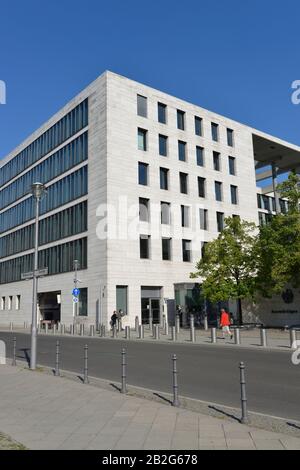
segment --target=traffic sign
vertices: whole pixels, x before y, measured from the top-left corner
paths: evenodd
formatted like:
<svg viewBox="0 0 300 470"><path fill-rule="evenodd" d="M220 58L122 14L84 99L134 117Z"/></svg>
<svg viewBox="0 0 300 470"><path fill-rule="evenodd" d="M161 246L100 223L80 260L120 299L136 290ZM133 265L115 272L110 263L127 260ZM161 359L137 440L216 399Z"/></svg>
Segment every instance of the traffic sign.
<svg viewBox="0 0 300 470"><path fill-rule="evenodd" d="M37 270L36 271L36 277L40 277L48 275L48 268L49 267ZM33 272L28 272L26 273L22 273L21 276L21 280L28 280L33 279Z"/></svg>
<svg viewBox="0 0 300 470"><path fill-rule="evenodd" d="M73 295L73 301L74 303L78 303L79 301L78 297L74 297Z"/></svg>
<svg viewBox="0 0 300 470"><path fill-rule="evenodd" d="M74 297L78 297L80 293L80 289L76 288L74 288L72 292L72 293Z"/></svg>

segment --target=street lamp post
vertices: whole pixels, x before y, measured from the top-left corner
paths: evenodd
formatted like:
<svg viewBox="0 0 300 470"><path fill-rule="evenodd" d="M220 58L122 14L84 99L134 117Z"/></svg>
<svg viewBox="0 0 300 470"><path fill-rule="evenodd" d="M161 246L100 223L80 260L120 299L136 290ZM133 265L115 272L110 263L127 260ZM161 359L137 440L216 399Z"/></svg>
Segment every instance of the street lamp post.
<svg viewBox="0 0 300 470"><path fill-rule="evenodd" d="M37 306L38 274L38 254L39 232L39 213L40 201L46 190L45 186L41 183L36 182L32 186L32 195L35 200L35 235L34 256L33 279L33 291L32 314L31 343L30 368L32 370L36 370L37 344Z"/></svg>

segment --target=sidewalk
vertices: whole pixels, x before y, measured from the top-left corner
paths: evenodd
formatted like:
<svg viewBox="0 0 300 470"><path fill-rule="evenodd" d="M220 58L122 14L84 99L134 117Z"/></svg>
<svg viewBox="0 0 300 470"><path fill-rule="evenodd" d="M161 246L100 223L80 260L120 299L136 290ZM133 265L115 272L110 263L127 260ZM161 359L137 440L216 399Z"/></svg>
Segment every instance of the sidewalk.
<svg viewBox="0 0 300 470"><path fill-rule="evenodd" d="M261 347L260 330L258 329L248 330L240 329L240 335L241 343L239 346L235 345L235 341L227 337L223 340L221 331L217 329L217 344L212 344L211 337L211 330L207 331L196 329L195 332L195 344L202 344L215 346L220 345L252 348L257 349L274 349L282 351L286 351L290 350L290 336L289 331L273 330L267 330L267 348ZM155 340L148 326L145 326L144 333L144 339L141 340L135 330L131 328L130 335L130 340L158 342L157 341L171 343L172 342L171 333L171 328L169 328L169 334L165 335L162 329L160 329L160 339ZM176 341L177 343L188 344L192 344L190 338L190 330L181 328ZM30 334L30 328L25 329L20 327L21 328L14 328L14 332L21 333ZM118 339L125 339L125 330L117 334ZM106 331L106 339L112 339L112 331ZM0 326L0 331L10 331L9 327ZM67 326L65 336L71 336ZM53 335L52 330L48 330L48 335ZM86 336L90 335L86 328L85 334ZM45 335L45 331L42 331L38 334ZM74 338L79 337L79 334L75 334ZM94 337L99 339L99 333ZM60 336L60 330L56 334Z"/></svg>
<svg viewBox="0 0 300 470"><path fill-rule="evenodd" d="M158 449L171 450L180 449L184 450L225 449L276 449L280 450L300 449L300 438L265 431L220 419L138 398L125 396L118 393L60 377L54 377L45 373L33 372L20 367L0 366L0 431L32 450L43 449L79 449L136 450L140 449L153 450Z"/></svg>

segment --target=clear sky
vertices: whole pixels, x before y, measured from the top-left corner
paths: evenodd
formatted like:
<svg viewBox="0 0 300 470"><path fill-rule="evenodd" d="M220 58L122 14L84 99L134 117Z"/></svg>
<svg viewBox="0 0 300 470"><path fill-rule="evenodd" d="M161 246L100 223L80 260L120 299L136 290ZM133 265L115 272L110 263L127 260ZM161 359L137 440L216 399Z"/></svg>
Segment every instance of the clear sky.
<svg viewBox="0 0 300 470"><path fill-rule="evenodd" d="M296 0L275 1L269 0L186 0L181 2L173 0L148 1L136 0L0 0L0 79L7 84L7 105L0 105L0 158L4 156L76 94L106 69L111 70L265 131L300 145L300 105L296 106L291 103L291 83L300 78L299 40L300 36L300 2Z"/></svg>

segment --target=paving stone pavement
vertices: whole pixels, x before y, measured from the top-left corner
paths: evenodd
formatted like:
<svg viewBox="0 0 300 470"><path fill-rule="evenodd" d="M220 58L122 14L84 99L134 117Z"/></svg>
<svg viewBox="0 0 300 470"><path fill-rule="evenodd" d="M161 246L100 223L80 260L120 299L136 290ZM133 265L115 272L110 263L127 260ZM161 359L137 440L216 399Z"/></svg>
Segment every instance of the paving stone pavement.
<svg viewBox="0 0 300 470"><path fill-rule="evenodd" d="M109 450L136 450L140 449L153 450L161 449L165 450L250 449L272 449L276 450L293 449L300 449L300 439L286 435L265 431L220 419L142 399L121 394L60 377L56 377L40 372L33 372L23 368L1 365L0 370L0 430L32 450L80 449Z"/></svg>

